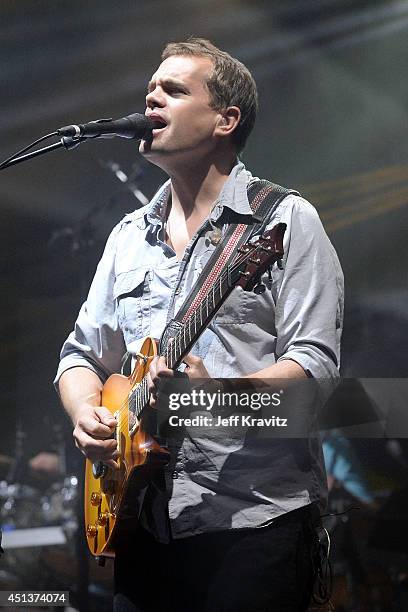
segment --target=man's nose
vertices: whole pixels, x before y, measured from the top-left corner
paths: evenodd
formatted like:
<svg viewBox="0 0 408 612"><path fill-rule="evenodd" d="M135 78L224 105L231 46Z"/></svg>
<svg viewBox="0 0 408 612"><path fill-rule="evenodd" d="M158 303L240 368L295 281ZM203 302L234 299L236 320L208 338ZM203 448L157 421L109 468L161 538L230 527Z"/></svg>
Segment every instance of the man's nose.
<svg viewBox="0 0 408 612"><path fill-rule="evenodd" d="M150 92L146 95L146 106L149 108L159 107L163 107L165 105L165 101L164 97L163 92L156 88L156 89Z"/></svg>

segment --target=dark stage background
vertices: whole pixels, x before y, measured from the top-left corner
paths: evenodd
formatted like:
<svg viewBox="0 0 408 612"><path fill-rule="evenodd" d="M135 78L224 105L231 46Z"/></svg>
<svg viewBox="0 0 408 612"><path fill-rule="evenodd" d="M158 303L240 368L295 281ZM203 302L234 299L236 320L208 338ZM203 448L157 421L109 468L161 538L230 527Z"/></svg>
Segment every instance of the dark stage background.
<svg viewBox="0 0 408 612"><path fill-rule="evenodd" d="M146 83L160 60L160 52L167 41L184 39L191 35L206 37L247 64L259 85L260 111L257 124L242 158L253 173L299 190L316 206L340 258L346 278L346 313L343 354L343 376L357 377L406 377L408 371L407 256L408 200L408 44L408 1L289 0L285 2L221 0L129 1L3 0L0 10L0 68L1 72L0 125L0 155L1 161L35 139L63 125L143 111ZM108 166L113 162L137 180L138 187L150 197L164 175L139 157L136 143L117 138L86 143L74 151L59 150L0 173L0 201L2 296L0 303L0 348L2 429L0 454L14 456L16 421L21 420L25 434L24 451L26 458L56 445L54 424L64 421L52 383L61 345L72 324L111 227L139 202Z"/></svg>

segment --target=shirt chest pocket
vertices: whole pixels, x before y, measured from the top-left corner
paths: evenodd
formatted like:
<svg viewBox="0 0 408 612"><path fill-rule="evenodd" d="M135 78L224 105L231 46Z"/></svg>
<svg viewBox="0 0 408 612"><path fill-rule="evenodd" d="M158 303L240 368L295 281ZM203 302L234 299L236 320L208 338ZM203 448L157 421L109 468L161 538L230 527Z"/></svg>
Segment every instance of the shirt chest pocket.
<svg viewBox="0 0 408 612"><path fill-rule="evenodd" d="M218 324L236 324L249 322L253 321L256 316L256 296L249 292L243 291L241 287L236 287L232 292L216 314L215 321Z"/></svg>
<svg viewBox="0 0 408 612"><path fill-rule="evenodd" d="M119 273L116 278L114 286L114 296L118 320L127 343L150 334L151 320L150 298L151 288L151 272L146 268L139 268L137 269Z"/></svg>

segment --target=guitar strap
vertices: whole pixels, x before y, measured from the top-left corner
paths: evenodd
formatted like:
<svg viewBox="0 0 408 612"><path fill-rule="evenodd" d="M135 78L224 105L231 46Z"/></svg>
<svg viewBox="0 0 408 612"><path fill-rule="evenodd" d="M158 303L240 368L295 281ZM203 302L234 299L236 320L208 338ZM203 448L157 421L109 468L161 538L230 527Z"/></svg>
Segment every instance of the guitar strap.
<svg viewBox="0 0 408 612"><path fill-rule="evenodd" d="M288 189L265 180L253 180L248 185L248 200L253 212L253 216L248 216L248 223L230 223L222 239L217 245L201 273L198 281L194 285L174 318L169 321L161 337L159 351L161 355L164 351L170 338L174 336L191 314L195 311L206 296L240 246L249 240L254 236L262 234L265 230L273 213L281 201L289 194L300 195L297 191ZM173 299L169 302L174 303Z"/></svg>

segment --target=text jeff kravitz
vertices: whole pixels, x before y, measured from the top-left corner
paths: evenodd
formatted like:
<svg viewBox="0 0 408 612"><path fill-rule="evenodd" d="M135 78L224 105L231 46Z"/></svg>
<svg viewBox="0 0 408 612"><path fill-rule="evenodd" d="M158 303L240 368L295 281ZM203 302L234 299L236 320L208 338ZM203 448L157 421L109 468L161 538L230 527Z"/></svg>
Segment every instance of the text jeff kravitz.
<svg viewBox="0 0 408 612"><path fill-rule="evenodd" d="M169 420L170 426L178 427L182 426L189 427L260 427L287 427L287 418L273 416L266 418L262 418L241 414L234 414L227 417L223 417L219 415L215 417L200 414L192 417L181 417L177 415L170 415Z"/></svg>

